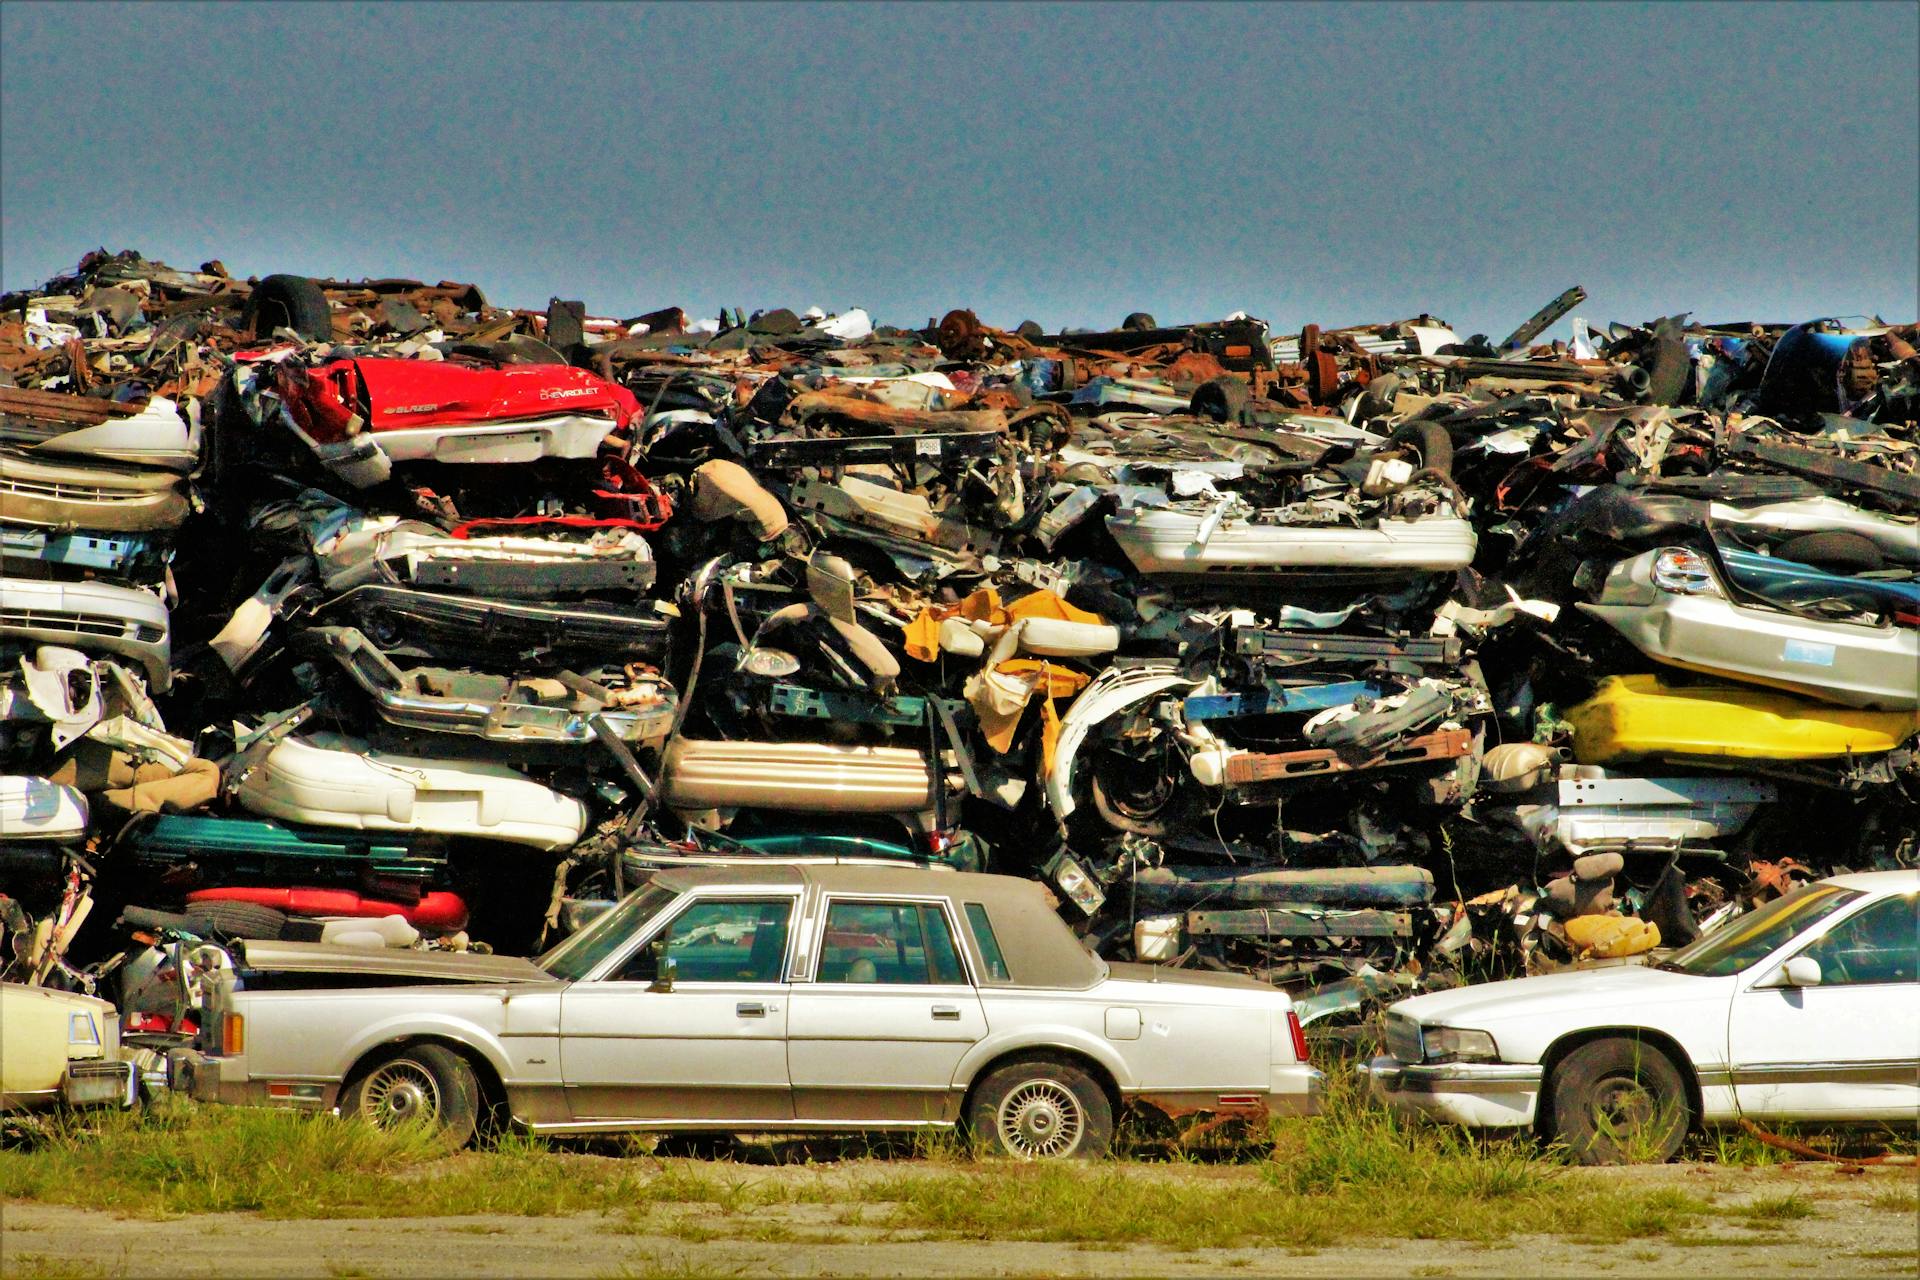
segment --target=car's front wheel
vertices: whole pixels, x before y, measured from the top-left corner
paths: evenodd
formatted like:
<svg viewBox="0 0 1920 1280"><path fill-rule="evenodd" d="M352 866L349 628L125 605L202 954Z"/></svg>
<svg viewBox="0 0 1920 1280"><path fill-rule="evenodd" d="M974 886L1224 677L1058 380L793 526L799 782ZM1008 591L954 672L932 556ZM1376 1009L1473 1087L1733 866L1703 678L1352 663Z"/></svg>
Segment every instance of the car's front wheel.
<svg viewBox="0 0 1920 1280"><path fill-rule="evenodd" d="M1677 1153L1688 1129L1689 1117L1685 1080L1666 1052L1633 1038L1618 1036L1595 1040L1570 1052L1556 1067L1550 1080L1549 1136L1561 1139L1578 1162L1591 1165L1667 1161Z"/></svg>
<svg viewBox="0 0 1920 1280"><path fill-rule="evenodd" d="M340 1113L357 1117L385 1130L419 1122L435 1129L449 1148L463 1147L475 1134L480 1110L480 1090L473 1068L461 1055L437 1043L409 1044L377 1061L362 1072L341 1092Z"/></svg>
<svg viewBox="0 0 1920 1280"><path fill-rule="evenodd" d="M1031 1160L1098 1157L1109 1149L1113 1131L1113 1109L1103 1088L1085 1069L1067 1062L1042 1058L1017 1060L994 1069L977 1086L967 1116L972 1134L993 1154Z"/></svg>

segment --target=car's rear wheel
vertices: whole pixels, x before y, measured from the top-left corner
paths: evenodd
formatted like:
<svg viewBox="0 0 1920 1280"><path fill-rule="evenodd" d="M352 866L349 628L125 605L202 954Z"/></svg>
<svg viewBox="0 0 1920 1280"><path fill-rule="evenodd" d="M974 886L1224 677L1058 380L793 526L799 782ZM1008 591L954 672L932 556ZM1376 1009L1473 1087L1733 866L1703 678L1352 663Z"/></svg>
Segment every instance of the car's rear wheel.
<svg viewBox="0 0 1920 1280"><path fill-rule="evenodd" d="M439 1044L419 1043L407 1045L370 1065L341 1092L340 1109L343 1115L354 1116L385 1130L411 1123L422 1123L437 1131L449 1148L463 1147L475 1134L480 1110L480 1089L473 1068L461 1055Z"/></svg>
<svg viewBox="0 0 1920 1280"><path fill-rule="evenodd" d="M1032 1057L996 1067L976 1088L967 1118L972 1134L993 1154L1029 1160L1099 1157L1110 1148L1113 1130L1112 1107L1102 1087L1084 1068L1062 1061Z"/></svg>
<svg viewBox="0 0 1920 1280"><path fill-rule="evenodd" d="M1561 1139L1578 1162L1587 1165L1665 1162L1676 1154L1687 1132L1689 1117L1685 1083L1679 1069L1663 1051L1634 1038L1619 1036L1595 1040L1572 1051L1556 1066L1550 1081L1550 1136Z"/></svg>

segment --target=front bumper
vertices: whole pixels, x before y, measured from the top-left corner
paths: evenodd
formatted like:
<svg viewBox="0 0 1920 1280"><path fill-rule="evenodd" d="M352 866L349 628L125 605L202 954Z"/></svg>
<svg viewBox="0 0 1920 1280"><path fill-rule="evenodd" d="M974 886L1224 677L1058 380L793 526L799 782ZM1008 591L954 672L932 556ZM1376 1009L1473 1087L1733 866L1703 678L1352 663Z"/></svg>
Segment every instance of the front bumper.
<svg viewBox="0 0 1920 1280"><path fill-rule="evenodd" d="M264 1090L252 1085L247 1078L243 1059L208 1055L194 1049L177 1049L168 1055L168 1076L170 1089L201 1102L241 1105L258 1104L266 1101Z"/></svg>
<svg viewBox="0 0 1920 1280"><path fill-rule="evenodd" d="M1478 1128L1513 1128L1533 1125L1544 1073L1539 1065L1498 1063L1408 1064L1388 1056L1379 1056L1357 1070L1370 1080L1372 1092L1398 1113L1423 1115L1440 1121Z"/></svg>
<svg viewBox="0 0 1920 1280"><path fill-rule="evenodd" d="M1920 705L1912 677L1920 656L1920 632L1900 627L1876 627L1836 621L1812 621L1773 611L1736 606L1725 600L1661 593L1651 605L1579 604L1583 611L1608 623L1648 656L1686 668L1729 675L1798 692L1831 703L1888 710L1911 710Z"/></svg>
<svg viewBox="0 0 1920 1280"><path fill-rule="evenodd" d="M307 1111L325 1111L334 1108L341 1082L306 1078L255 1079L250 1074L245 1056L210 1055L191 1048L176 1048L167 1055L167 1082L170 1089L201 1102L248 1106L272 1106Z"/></svg>
<svg viewBox="0 0 1920 1280"><path fill-rule="evenodd" d="M112 1105L129 1108L135 1104L138 1094L138 1076L136 1064L130 1060L80 1061L70 1063L61 1083L61 1097L66 1104L73 1107Z"/></svg>

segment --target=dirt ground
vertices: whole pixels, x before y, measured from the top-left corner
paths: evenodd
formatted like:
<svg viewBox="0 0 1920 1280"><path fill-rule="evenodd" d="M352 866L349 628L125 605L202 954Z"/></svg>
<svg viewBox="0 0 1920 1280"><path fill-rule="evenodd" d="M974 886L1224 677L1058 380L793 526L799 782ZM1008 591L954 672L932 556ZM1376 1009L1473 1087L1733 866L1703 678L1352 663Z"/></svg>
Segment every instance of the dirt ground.
<svg viewBox="0 0 1920 1280"><path fill-rule="evenodd" d="M279 1221L248 1214L205 1215L159 1222L21 1201L0 1204L0 1275L10 1278L85 1276L337 1277L358 1276L1049 1276L1232 1275L1343 1276L1634 1276L1913 1276L1920 1272L1920 1222L1891 1195L1920 1177L1912 1167L1848 1177L1827 1166L1805 1164L1753 1169L1684 1165L1608 1171L1609 1176L1711 1196L1721 1208L1794 1191L1812 1204L1815 1213L1761 1233L1735 1218L1709 1217L1683 1239L1651 1239L1601 1246L1567 1242L1545 1233L1491 1245L1412 1239L1316 1250L1246 1248L1178 1251L1158 1247L935 1239L847 1223L841 1205L791 1204L727 1216L712 1205L688 1205L634 1224L602 1215ZM755 1178L858 1180L918 1168L913 1162L892 1161L835 1168L773 1167L751 1170Z"/></svg>

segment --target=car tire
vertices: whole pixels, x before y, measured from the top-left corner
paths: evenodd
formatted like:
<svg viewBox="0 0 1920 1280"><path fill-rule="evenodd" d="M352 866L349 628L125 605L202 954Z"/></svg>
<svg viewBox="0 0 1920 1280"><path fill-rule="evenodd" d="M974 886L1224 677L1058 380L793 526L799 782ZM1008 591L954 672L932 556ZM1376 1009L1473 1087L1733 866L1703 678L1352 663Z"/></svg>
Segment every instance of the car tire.
<svg viewBox="0 0 1920 1280"><path fill-rule="evenodd" d="M1772 552L1778 559L1797 562L1844 574L1879 570L1885 567L1885 559L1878 546L1868 538L1850 531L1836 530L1802 534L1782 542Z"/></svg>
<svg viewBox="0 0 1920 1280"><path fill-rule="evenodd" d="M1681 1071L1664 1051L1632 1037L1612 1036L1581 1045L1557 1064L1548 1082L1550 1094L1549 1137L1563 1141L1578 1164L1664 1163L1677 1153L1689 1127L1687 1092Z"/></svg>
<svg viewBox="0 0 1920 1280"><path fill-rule="evenodd" d="M1454 450L1451 438L1443 426L1431 422L1405 423L1391 434L1389 447L1406 447L1416 452L1419 458L1418 469L1429 469L1451 478Z"/></svg>
<svg viewBox="0 0 1920 1280"><path fill-rule="evenodd" d="M1237 378L1217 377L1198 384L1190 398L1189 410L1195 415L1222 423L1240 423L1250 397L1250 390L1247 383Z"/></svg>
<svg viewBox="0 0 1920 1280"><path fill-rule="evenodd" d="M243 310L243 322L258 340L269 339L277 328L289 328L312 341L329 341L332 335L331 312L323 291L312 279L286 274L274 274L264 278L254 287Z"/></svg>
<svg viewBox="0 0 1920 1280"><path fill-rule="evenodd" d="M1131 332L1150 331L1158 328L1157 321L1151 313L1141 312L1128 313L1122 323L1122 330Z"/></svg>
<svg viewBox="0 0 1920 1280"><path fill-rule="evenodd" d="M283 911L260 904L237 901L205 901L189 903L182 913L196 932L214 931L233 938L272 940L280 939L289 919Z"/></svg>
<svg viewBox="0 0 1920 1280"><path fill-rule="evenodd" d="M1113 1132L1113 1110L1104 1090L1086 1069L1062 1060L1035 1057L1016 1060L993 1069L975 1088L967 1116L968 1129L990 1154L1026 1160L1098 1158L1110 1148Z"/></svg>
<svg viewBox="0 0 1920 1280"><path fill-rule="evenodd" d="M478 1080L470 1063L456 1051L439 1044L411 1043L378 1059L353 1079L340 1094L340 1114L359 1118L379 1128L389 1129L416 1119L433 1126L448 1149L464 1147L476 1133L482 1103Z"/></svg>

